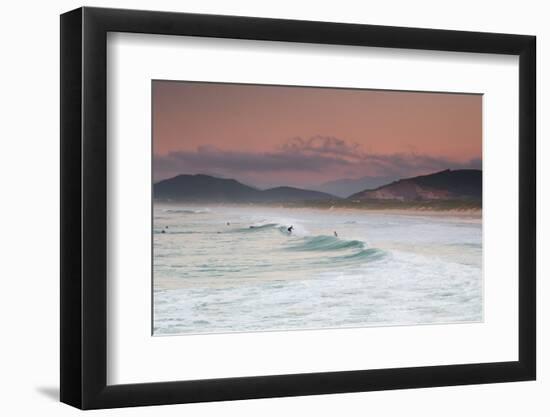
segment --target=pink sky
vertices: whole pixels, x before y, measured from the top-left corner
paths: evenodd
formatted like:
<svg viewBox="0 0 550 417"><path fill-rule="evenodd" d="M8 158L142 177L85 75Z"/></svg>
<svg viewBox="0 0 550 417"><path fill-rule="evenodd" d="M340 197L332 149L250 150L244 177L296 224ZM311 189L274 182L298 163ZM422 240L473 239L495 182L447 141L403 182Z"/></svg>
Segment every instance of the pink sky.
<svg viewBox="0 0 550 417"><path fill-rule="evenodd" d="M405 177L424 174L448 168L481 168L482 138L482 95L468 94L422 93L372 90L273 86L165 81L153 81L153 121L154 179L158 180L176 175L201 173L233 178L260 187L279 185L305 186L343 178L359 178L365 176Z"/></svg>

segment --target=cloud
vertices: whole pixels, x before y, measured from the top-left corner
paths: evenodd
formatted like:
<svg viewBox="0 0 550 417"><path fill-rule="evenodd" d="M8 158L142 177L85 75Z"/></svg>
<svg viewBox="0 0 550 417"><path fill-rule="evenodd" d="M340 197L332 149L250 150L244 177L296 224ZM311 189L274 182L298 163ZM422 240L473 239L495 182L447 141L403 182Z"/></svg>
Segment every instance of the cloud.
<svg viewBox="0 0 550 417"><path fill-rule="evenodd" d="M315 136L307 139L294 137L272 152L250 152L222 150L211 146L202 146L192 151L181 151L154 156L154 175L156 179L166 178L182 173L201 173L238 178L275 177L293 174L299 177L304 176L336 179L345 176L354 176L358 178L367 175L404 177L424 174L450 168L481 168L481 160L458 161L410 152L387 154L377 154L364 152L359 144L329 136Z"/></svg>
<svg viewBox="0 0 550 417"><path fill-rule="evenodd" d="M363 156L360 150L360 145L354 142L349 143L342 139L331 136L323 136L317 135L307 139L303 139L300 137L293 138L284 144L281 148L282 152L299 153L323 155L329 155L333 157L359 159Z"/></svg>

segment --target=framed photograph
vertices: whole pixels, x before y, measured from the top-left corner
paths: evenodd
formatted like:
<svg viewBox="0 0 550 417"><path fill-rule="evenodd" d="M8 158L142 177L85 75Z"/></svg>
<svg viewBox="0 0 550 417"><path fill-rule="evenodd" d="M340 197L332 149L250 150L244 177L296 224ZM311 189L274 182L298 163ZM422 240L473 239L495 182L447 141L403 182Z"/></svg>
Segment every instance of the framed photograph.
<svg viewBox="0 0 550 417"><path fill-rule="evenodd" d="M536 373L536 257L535 37L531 36L242 17L92 8L81 8L61 15L61 402L88 409L534 380Z"/></svg>

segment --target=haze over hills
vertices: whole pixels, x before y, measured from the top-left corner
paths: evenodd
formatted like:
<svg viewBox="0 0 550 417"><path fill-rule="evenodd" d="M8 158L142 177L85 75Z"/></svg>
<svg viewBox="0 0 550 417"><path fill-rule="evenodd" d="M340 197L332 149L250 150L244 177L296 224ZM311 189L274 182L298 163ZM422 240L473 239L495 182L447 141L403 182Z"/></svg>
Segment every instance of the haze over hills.
<svg viewBox="0 0 550 417"><path fill-rule="evenodd" d="M309 187L314 190L331 194L339 197L346 198L351 195L367 189L373 189L388 184L397 179L395 176L366 176L364 177L355 179L351 178L346 178L330 181L317 185Z"/></svg>
<svg viewBox="0 0 550 417"><path fill-rule="evenodd" d="M276 187L265 190L261 190L245 185L234 179L226 179L200 174L195 175L180 175L154 184L154 198L159 200L172 201L203 202L255 203L266 202L289 202L338 199L330 194L308 190L291 187Z"/></svg>
<svg viewBox="0 0 550 417"><path fill-rule="evenodd" d="M462 170L446 170L431 174L398 180L386 185L370 190L365 190L352 195L347 199L357 201L380 200L415 201L442 200L481 200L482 196L482 170L464 169Z"/></svg>

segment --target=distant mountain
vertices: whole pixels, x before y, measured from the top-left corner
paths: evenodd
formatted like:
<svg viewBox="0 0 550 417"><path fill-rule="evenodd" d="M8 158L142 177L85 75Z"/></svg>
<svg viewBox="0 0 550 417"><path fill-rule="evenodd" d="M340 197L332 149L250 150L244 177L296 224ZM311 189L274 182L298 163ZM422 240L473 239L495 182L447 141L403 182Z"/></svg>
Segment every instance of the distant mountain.
<svg viewBox="0 0 550 417"><path fill-rule="evenodd" d="M353 194L366 189L373 189L389 183L397 179L395 176L390 177L388 176L367 176L356 179L345 178L327 182L319 185L310 187L311 189L327 193L344 198L345 198Z"/></svg>
<svg viewBox="0 0 550 417"><path fill-rule="evenodd" d="M316 191L308 190L285 186L280 186L262 191L262 198L266 200L275 201L303 201L320 200L335 199L335 196L325 193Z"/></svg>
<svg viewBox="0 0 550 417"><path fill-rule="evenodd" d="M391 183L371 190L365 190L352 195L347 199L360 201L367 200L391 200L408 201L431 200L481 200L482 194L482 171L478 170L446 170L439 172L422 176L398 180Z"/></svg>
<svg viewBox="0 0 550 417"><path fill-rule="evenodd" d="M334 199L338 198L329 194L316 191L307 190L291 187L278 187L265 190L260 190L243 184L233 179L224 179L205 175L200 174L196 175L180 175L154 184L154 198L158 200L174 201L244 203L263 202L291 202Z"/></svg>

